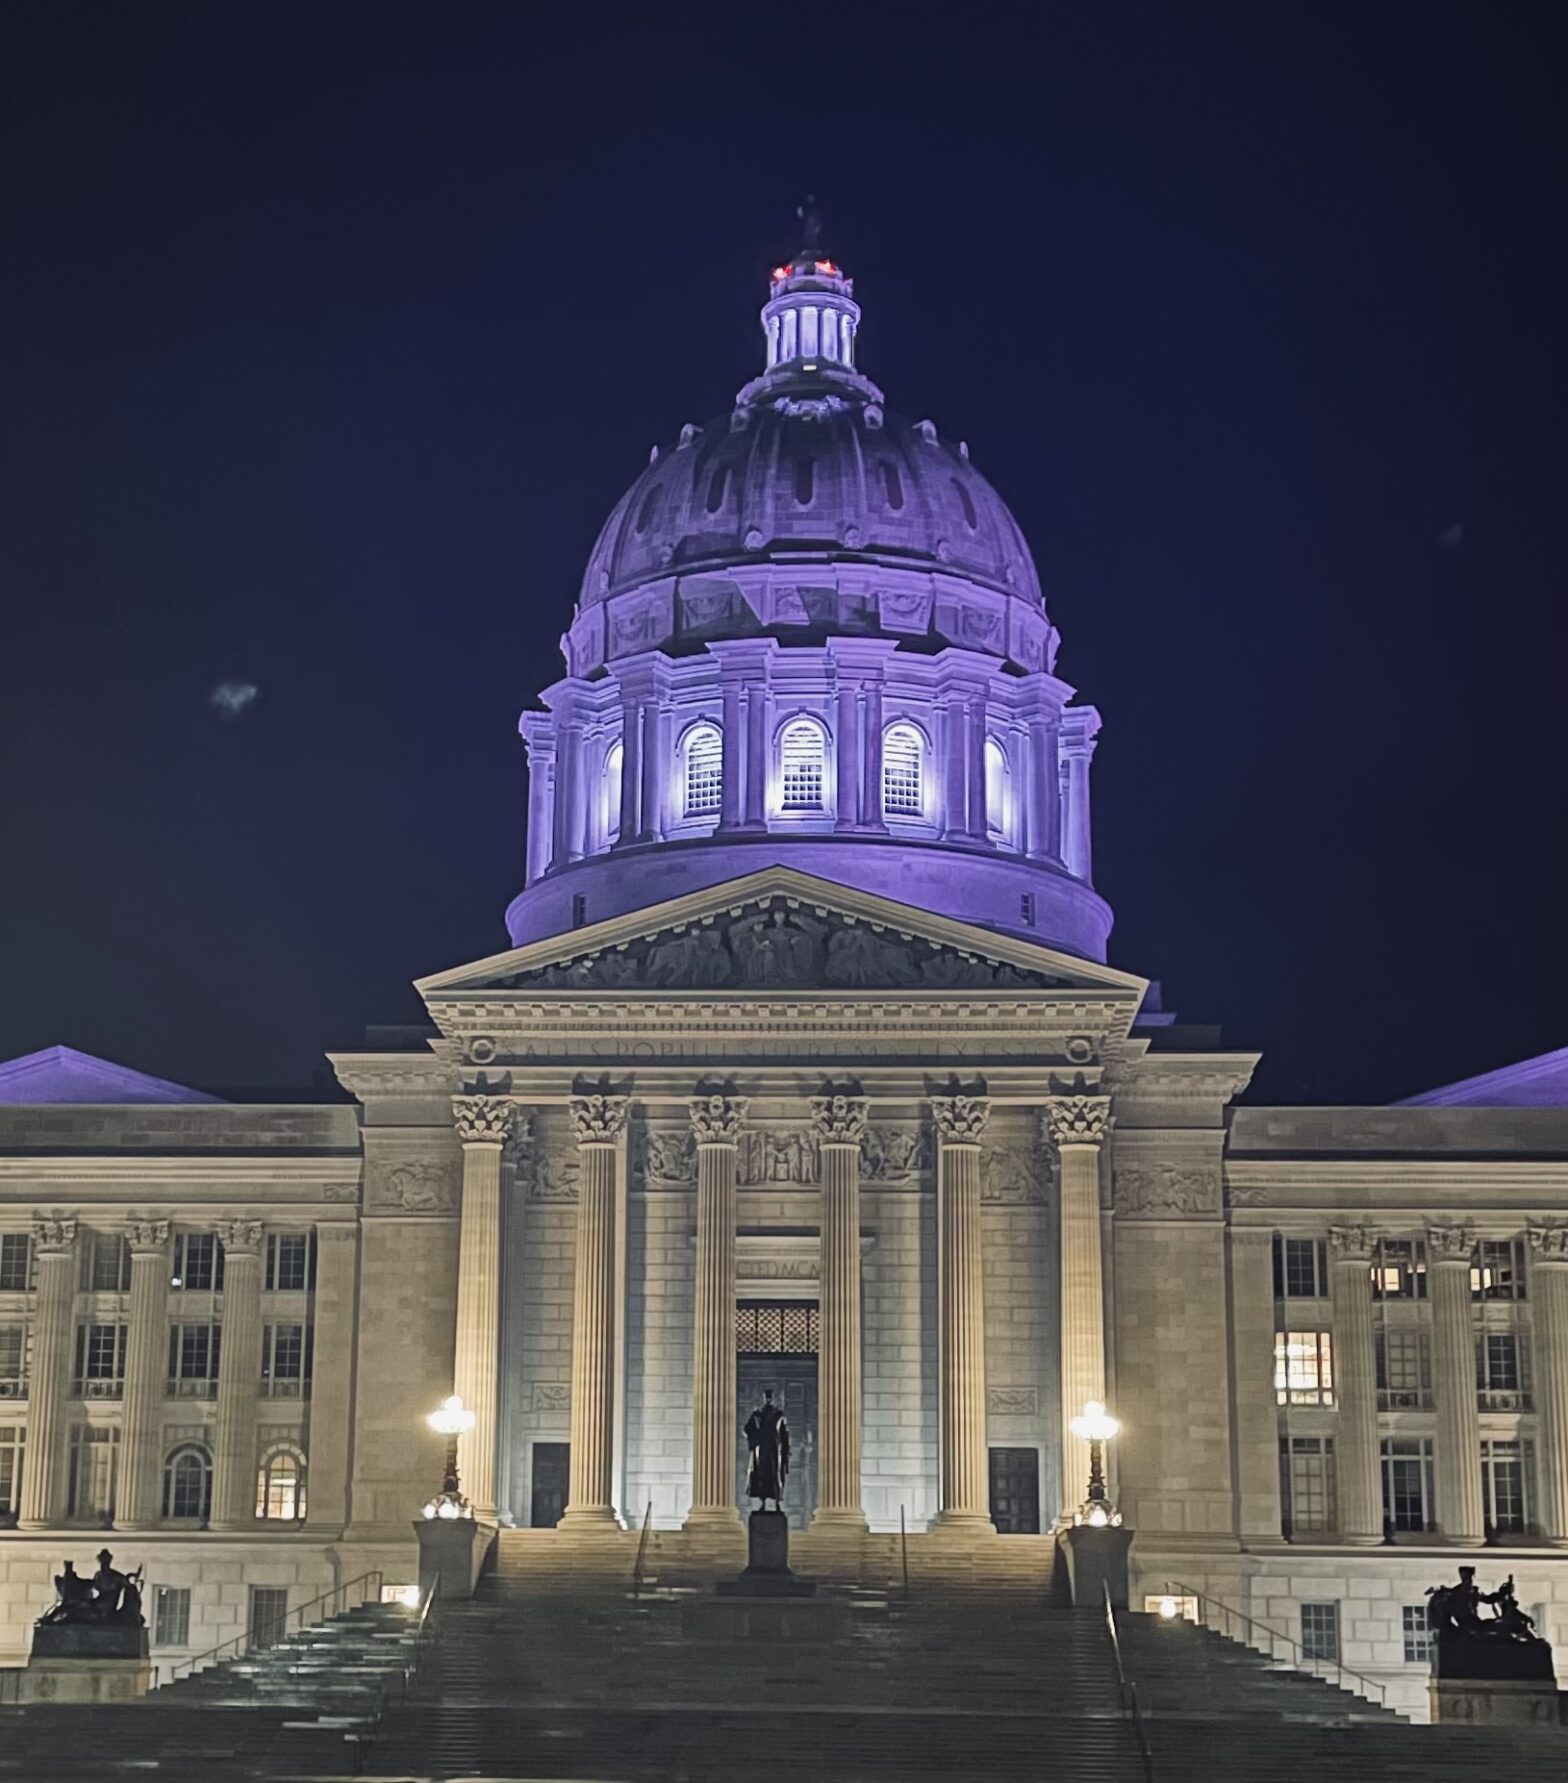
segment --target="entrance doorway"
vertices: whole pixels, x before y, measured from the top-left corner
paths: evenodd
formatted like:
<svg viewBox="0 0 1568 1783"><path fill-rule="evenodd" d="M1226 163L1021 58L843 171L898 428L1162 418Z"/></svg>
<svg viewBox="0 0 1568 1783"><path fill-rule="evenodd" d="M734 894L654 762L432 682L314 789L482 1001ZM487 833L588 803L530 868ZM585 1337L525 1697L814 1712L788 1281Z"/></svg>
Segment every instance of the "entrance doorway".
<svg viewBox="0 0 1568 1783"><path fill-rule="evenodd" d="M990 1473L990 1508L993 1523L1000 1534L1038 1534L1040 1529L1039 1456L1034 1447L992 1447L989 1451Z"/></svg>
<svg viewBox="0 0 1568 1783"><path fill-rule="evenodd" d="M556 1442L534 1442L532 1450L532 1483L530 1525L535 1528L553 1528L559 1523L566 1507L569 1484L569 1444Z"/></svg>
<svg viewBox="0 0 1568 1783"><path fill-rule="evenodd" d="M819 1311L816 1302L738 1302L736 1315L737 1341L736 1495L743 1514L755 1507L746 1494L749 1457L742 1432L749 1414L762 1403L764 1390L771 1389L788 1422L791 1445L791 1465L785 1488L784 1508L791 1528L800 1530L808 1524L817 1504L817 1410L820 1333Z"/></svg>

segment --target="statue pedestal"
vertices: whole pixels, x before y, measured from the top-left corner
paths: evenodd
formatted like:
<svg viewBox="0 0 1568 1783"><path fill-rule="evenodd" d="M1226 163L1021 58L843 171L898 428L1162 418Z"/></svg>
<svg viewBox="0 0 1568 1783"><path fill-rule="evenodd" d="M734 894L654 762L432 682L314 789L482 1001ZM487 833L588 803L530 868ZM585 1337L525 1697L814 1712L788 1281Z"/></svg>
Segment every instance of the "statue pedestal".
<svg viewBox="0 0 1568 1783"><path fill-rule="evenodd" d="M1556 1725L1562 1717L1550 1643L1538 1638L1524 1640L1478 1639L1449 1633L1436 1644L1430 1687L1432 1720L1487 1725L1517 1724Z"/></svg>
<svg viewBox="0 0 1568 1783"><path fill-rule="evenodd" d="M717 1582L713 1598L689 1600L683 1607L682 1629L688 1639L719 1641L750 1640L818 1643L840 1639L847 1633L847 1606L838 1599L818 1599L816 1583L795 1577L788 1565L788 1519L781 1511L753 1511L748 1521L748 1566L738 1577Z"/></svg>
<svg viewBox="0 0 1568 1783"><path fill-rule="evenodd" d="M424 1595L436 1586L441 1600L448 1601L471 1598L497 1533L495 1526L469 1518L452 1519L420 1518L413 1525L419 1544L419 1588Z"/></svg>
<svg viewBox="0 0 1568 1783"><path fill-rule="evenodd" d="M83 1704L132 1700L147 1695L152 1677L147 1628L123 1624L58 1623L41 1625L34 1628L30 1655L20 1680L18 1701Z"/></svg>

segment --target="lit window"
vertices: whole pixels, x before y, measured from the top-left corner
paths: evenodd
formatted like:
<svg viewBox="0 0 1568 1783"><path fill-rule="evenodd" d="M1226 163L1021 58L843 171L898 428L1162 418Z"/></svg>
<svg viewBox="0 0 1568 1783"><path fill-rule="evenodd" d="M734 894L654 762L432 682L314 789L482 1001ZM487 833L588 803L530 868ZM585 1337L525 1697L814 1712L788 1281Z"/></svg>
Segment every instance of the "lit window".
<svg viewBox="0 0 1568 1783"><path fill-rule="evenodd" d="M885 816L920 817L924 815L923 790L923 773L924 739L915 725L899 722L888 727L883 737L883 803Z"/></svg>
<svg viewBox="0 0 1568 1783"><path fill-rule="evenodd" d="M723 737L717 726L704 721L692 727L684 740L684 812L687 817L714 815L721 810L722 789Z"/></svg>
<svg viewBox="0 0 1568 1783"><path fill-rule="evenodd" d="M784 727L780 739L781 809L793 812L820 812L824 807L825 737L821 727L810 719L796 719Z"/></svg>
<svg viewBox="0 0 1568 1783"><path fill-rule="evenodd" d="M210 1513L212 1464L209 1452L198 1444L178 1448L169 1456L164 1469L163 1515L168 1518L205 1520Z"/></svg>
<svg viewBox="0 0 1568 1783"><path fill-rule="evenodd" d="M1277 1334L1275 1340L1275 1386L1277 1403L1293 1405L1333 1404L1332 1337L1328 1331L1293 1331Z"/></svg>
<svg viewBox="0 0 1568 1783"><path fill-rule="evenodd" d="M999 741L993 737L987 737L984 748L985 796L988 835L995 840L1005 837L1007 826L1007 791L1008 769L1006 755Z"/></svg>
<svg viewBox="0 0 1568 1783"><path fill-rule="evenodd" d="M1427 1272L1424 1240L1380 1239L1377 1245L1371 1269L1374 1298L1378 1300L1427 1299Z"/></svg>
<svg viewBox="0 0 1568 1783"><path fill-rule="evenodd" d="M603 832L607 843L614 843L619 837L620 831L624 759L624 750L621 741L611 743L605 757L603 796Z"/></svg>
<svg viewBox="0 0 1568 1783"><path fill-rule="evenodd" d="M1515 1241L1480 1241L1470 1273L1472 1298L1478 1300L1515 1300L1524 1298L1525 1276L1523 1265L1522 1247Z"/></svg>
<svg viewBox="0 0 1568 1783"><path fill-rule="evenodd" d="M273 1451L264 1459L258 1474L256 1516L266 1520L295 1521L304 1520L306 1508L304 1459L296 1450L282 1448Z"/></svg>

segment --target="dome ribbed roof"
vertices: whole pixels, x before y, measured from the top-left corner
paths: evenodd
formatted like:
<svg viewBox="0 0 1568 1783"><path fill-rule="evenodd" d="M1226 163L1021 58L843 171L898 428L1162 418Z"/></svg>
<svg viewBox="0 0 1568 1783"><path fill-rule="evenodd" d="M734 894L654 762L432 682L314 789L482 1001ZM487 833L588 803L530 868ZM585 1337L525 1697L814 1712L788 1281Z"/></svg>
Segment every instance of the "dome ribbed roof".
<svg viewBox="0 0 1568 1783"><path fill-rule="evenodd" d="M1038 578L1027 545L1006 504L969 461L966 452L940 441L931 423L911 424L892 415L841 380L838 386L762 394L701 429L687 428L678 447L659 453L612 511L590 557L581 597L585 607L658 576L772 561L889 563L965 576L994 589L1041 602Z"/></svg>

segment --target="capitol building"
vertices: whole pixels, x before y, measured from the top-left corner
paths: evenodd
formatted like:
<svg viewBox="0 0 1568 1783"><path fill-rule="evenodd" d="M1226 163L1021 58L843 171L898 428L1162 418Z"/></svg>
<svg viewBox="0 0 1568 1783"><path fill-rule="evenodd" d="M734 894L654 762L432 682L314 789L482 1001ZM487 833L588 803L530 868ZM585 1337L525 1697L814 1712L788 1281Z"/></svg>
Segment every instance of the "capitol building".
<svg viewBox="0 0 1568 1783"><path fill-rule="evenodd" d="M967 444L895 411L865 371L853 281L814 243L770 276L759 369L726 412L662 444L608 516L564 620L562 677L519 692L530 795L503 950L418 980L428 1027L372 1031L365 1050L331 1055L341 1100L239 1105L60 1047L0 1065L0 1666L20 1663L65 1555L144 1567L155 1661L177 1663L374 1570L393 1591L418 1576L414 1519L441 1479L443 1450L425 1415L455 1391L476 1416L458 1451L463 1492L532 1567L629 1567L645 1525L667 1558L743 1556L741 1423L768 1387L785 1408L795 1444L786 1502L802 1572L860 1578L905 1533L914 1564L1050 1574L1053 1532L1082 1514L1090 1455L1071 1422L1095 1400L1122 1421L1107 1457L1111 1499L1132 1531L1133 1595L1200 1591L1385 1685L1391 1705L1425 1713L1425 1589L1484 1548L1553 1641L1568 1641L1568 1051L1383 1108L1238 1106L1257 1061L1161 1008L1156 961L1109 961L1113 911L1094 878L1093 763L1102 717L1059 672L1060 640L1023 533Z"/></svg>

